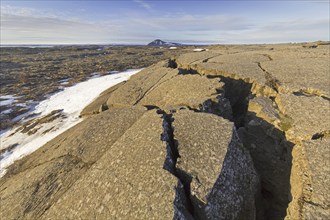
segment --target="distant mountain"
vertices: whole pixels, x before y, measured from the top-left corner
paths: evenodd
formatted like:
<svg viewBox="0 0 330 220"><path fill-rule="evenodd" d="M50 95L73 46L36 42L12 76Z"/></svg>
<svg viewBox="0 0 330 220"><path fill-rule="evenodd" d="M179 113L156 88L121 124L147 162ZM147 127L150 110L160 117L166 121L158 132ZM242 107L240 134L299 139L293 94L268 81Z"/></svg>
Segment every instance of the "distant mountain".
<svg viewBox="0 0 330 220"><path fill-rule="evenodd" d="M181 46L183 45L179 43L167 42L163 41L159 39L157 39L153 41L148 44L148 46Z"/></svg>

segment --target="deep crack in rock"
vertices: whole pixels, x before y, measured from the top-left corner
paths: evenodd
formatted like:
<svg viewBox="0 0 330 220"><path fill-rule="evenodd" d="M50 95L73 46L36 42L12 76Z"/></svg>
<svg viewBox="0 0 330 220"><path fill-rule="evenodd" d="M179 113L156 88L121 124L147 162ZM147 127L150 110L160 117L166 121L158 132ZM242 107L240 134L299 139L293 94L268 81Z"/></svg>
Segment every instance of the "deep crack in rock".
<svg viewBox="0 0 330 220"><path fill-rule="evenodd" d="M249 101L256 95L252 93L252 84L240 79L235 79L219 75L217 76L207 76L210 78L220 78L225 84L222 91L218 91L225 99L229 101L232 111L232 119L239 134L244 148L247 148L251 155L253 162L261 181L258 192L255 196L256 210L256 219L283 219L286 215L286 210L291 200L290 185L290 176L292 164L292 151L293 143L287 141L283 132L275 128L274 125L268 123L263 119L256 116L255 113L248 111ZM212 103L205 102L205 106L199 107L202 112L213 113L219 110L217 106ZM190 69L184 73L192 74L200 74L195 69L192 73ZM225 117L220 114L215 114L221 117Z"/></svg>
<svg viewBox="0 0 330 220"><path fill-rule="evenodd" d="M178 157L180 157L177 147L178 145L174 137L174 130L172 126L173 119L172 114L168 114L163 110L158 109L157 114L162 114L163 122L163 132L160 139L166 143L166 157L164 163L163 168L178 178L178 183L176 189L176 193L175 198L173 203L174 207L174 215L173 219L178 220L187 220L194 219L193 214L194 212L192 203L190 197L191 197L190 192L190 187L191 179L189 175L182 171L176 168L176 164Z"/></svg>

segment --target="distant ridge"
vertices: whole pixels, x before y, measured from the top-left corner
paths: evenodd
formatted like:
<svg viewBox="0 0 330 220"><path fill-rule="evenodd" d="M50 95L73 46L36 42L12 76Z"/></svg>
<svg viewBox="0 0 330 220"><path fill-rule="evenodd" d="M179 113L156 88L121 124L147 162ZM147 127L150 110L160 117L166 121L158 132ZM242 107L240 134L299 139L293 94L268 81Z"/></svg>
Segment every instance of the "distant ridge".
<svg viewBox="0 0 330 220"><path fill-rule="evenodd" d="M153 41L148 44L148 46L182 46L182 44L178 43L169 42L163 41L159 39L157 39Z"/></svg>

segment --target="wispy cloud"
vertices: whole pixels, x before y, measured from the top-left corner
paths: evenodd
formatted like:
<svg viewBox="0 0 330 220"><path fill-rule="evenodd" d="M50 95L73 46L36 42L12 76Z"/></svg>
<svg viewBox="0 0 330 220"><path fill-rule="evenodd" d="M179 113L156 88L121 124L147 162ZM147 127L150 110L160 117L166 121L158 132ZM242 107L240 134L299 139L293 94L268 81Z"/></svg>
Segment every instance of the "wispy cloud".
<svg viewBox="0 0 330 220"><path fill-rule="evenodd" d="M101 43L109 41L109 31L105 30L104 27L94 23L80 20L79 18L71 17L68 12L58 12L46 10L38 10L31 8L23 8L1 5L1 30L0 34L1 38L1 43L8 44L16 44L25 43L29 44L52 43L86 43L99 42ZM107 27L111 27L110 23Z"/></svg>
<svg viewBox="0 0 330 220"><path fill-rule="evenodd" d="M147 17L143 16L135 19L135 23L140 23L149 27L155 28L160 30L177 31L189 30L191 31L214 30L243 30L251 28L253 24L243 17L219 15L202 15L180 14L173 14L175 15L165 17L159 16L155 17L151 19Z"/></svg>
<svg viewBox="0 0 330 220"><path fill-rule="evenodd" d="M37 18L56 18L60 19L76 21L77 17L72 16L72 12L68 11L63 11L65 10L60 11L49 9L44 9L42 10L29 7L17 7L9 5L4 5L2 4L0 8L1 12L1 15L10 15L21 16ZM84 9L77 9L78 13L82 13Z"/></svg>
<svg viewBox="0 0 330 220"><path fill-rule="evenodd" d="M149 11L153 10L152 9L152 6L148 3L142 0L132 0L136 3L137 3L142 7Z"/></svg>
<svg viewBox="0 0 330 220"><path fill-rule="evenodd" d="M309 41L324 40L329 40L330 33L329 28L329 19L314 19L316 20L296 19L298 20L276 21L266 24L257 25L253 29L240 32L226 31L221 34L225 42L240 43L274 43L297 42Z"/></svg>
<svg viewBox="0 0 330 220"><path fill-rule="evenodd" d="M117 16L113 16L93 22L80 17L74 18L69 11L56 11L38 10L31 8L22 8L7 6L1 6L1 43L5 44L22 43L28 44L37 43L140 43L144 44L156 38L172 41L176 41L184 43L260 43L269 43L295 41L304 41L325 40L329 40L329 20L317 18L282 20L277 20L264 22L260 21L256 23L247 17L234 15L204 14L174 13L159 14L151 16L144 13L133 13L123 14L120 18ZM149 9L153 8L145 6Z"/></svg>

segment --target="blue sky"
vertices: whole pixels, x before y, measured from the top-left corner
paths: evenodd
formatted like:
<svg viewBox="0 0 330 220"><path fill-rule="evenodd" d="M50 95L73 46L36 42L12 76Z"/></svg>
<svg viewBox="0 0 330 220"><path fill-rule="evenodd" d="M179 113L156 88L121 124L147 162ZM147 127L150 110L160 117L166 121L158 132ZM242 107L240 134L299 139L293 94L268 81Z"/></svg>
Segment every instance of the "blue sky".
<svg viewBox="0 0 330 220"><path fill-rule="evenodd" d="M329 0L291 1L215 1L190 1L186 0L168 1L155 0L151 1L144 0L72 1L59 0L55 1L42 0L30 1L19 1L1 0L1 44L89 44L124 43L145 44L157 38L169 41L188 43L234 44L245 43L272 43L329 40Z"/></svg>

